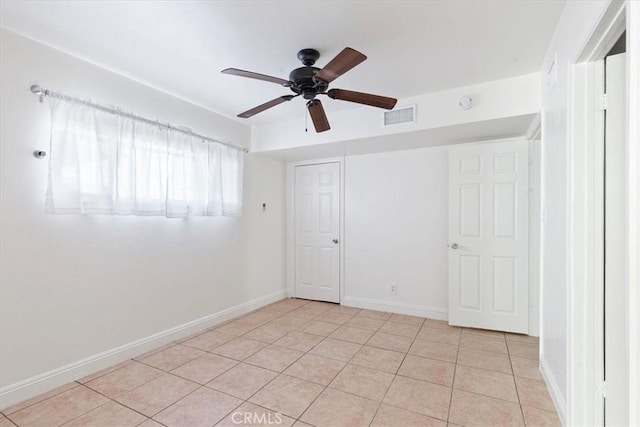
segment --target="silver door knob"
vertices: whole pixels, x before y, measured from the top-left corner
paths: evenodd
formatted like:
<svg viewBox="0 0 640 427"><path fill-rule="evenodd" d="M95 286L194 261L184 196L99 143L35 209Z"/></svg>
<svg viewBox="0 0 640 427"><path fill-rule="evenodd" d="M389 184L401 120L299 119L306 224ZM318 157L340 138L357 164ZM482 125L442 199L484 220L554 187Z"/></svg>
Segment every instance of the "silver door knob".
<svg viewBox="0 0 640 427"><path fill-rule="evenodd" d="M335 244L338 244L339 240L338 239L334 239L331 241Z"/></svg>
<svg viewBox="0 0 640 427"><path fill-rule="evenodd" d="M458 247L459 247L457 243L454 243L449 246L453 249L458 249Z"/></svg>

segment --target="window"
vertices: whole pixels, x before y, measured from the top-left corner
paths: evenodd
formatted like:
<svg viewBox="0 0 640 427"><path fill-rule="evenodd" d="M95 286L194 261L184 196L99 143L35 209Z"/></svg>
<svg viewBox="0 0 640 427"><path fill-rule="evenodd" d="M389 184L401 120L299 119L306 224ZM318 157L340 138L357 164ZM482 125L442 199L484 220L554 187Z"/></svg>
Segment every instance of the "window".
<svg viewBox="0 0 640 427"><path fill-rule="evenodd" d="M48 213L138 215L176 217L199 216L235 216L241 214L242 196L243 153L241 149L204 141L187 133L177 131L146 121L108 112L89 103L52 99L51 152L46 208Z"/></svg>

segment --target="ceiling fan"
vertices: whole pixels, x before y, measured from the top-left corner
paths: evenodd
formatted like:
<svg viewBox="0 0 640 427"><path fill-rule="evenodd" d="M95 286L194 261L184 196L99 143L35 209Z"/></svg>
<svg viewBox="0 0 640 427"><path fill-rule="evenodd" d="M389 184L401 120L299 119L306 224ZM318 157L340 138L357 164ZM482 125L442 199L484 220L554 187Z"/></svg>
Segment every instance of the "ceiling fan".
<svg viewBox="0 0 640 427"><path fill-rule="evenodd" d="M266 81L290 88L296 94L281 96L237 115L242 118L248 118L275 106L300 96L307 100L307 107L317 133L329 130L330 126L321 101L315 98L319 95L326 95L330 98L392 110L398 99L341 89L328 89L330 83L368 58L365 55L351 48L346 47L322 69L313 66L320 56L319 52L314 49L303 49L298 52L297 56L304 66L291 71L288 80L234 68L222 69L222 73Z"/></svg>

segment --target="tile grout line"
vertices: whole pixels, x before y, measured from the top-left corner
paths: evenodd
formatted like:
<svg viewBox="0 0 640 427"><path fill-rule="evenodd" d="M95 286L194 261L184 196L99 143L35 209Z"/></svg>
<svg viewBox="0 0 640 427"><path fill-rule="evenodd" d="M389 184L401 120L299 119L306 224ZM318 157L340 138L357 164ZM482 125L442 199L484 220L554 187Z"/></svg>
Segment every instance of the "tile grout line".
<svg viewBox="0 0 640 427"><path fill-rule="evenodd" d="M458 341L458 345L456 351L456 357L454 367L454 371L451 386L451 392L449 401L449 405L447 414L447 418L446 422L449 423L451 414L451 408L453 401L453 394L455 381L457 370L458 362L458 358L460 350L462 338L462 331L463 329L461 328L459 337Z"/></svg>
<svg viewBox="0 0 640 427"><path fill-rule="evenodd" d="M204 352L204 354L198 356L168 371L148 364L140 360L132 360L163 372L163 374L147 382L124 393L123 395L135 390L147 384L156 379L168 374L180 379L191 382L198 385L198 387L159 411L150 416L145 415L134 408L132 408L121 402L110 398L97 391L87 386L86 387L100 394L116 403L128 408L156 422L160 422L153 418L154 417L168 408L179 402L204 387L209 390L212 390L232 397L236 399L239 398L230 394L199 383L172 373L172 371L181 367L207 354L211 354L239 362L237 364L216 376L212 379L209 382L225 373L239 364L244 362L241 359L240 361L210 352L199 349L195 349ZM164 349L167 350L181 344L184 347L191 348L175 341L175 345ZM239 399L242 401L239 405L233 408L229 413L243 404L246 400ZM194 338L203 334L210 330L216 330L214 329L207 329L201 334L194 335ZM165 350L163 350L153 353L146 357L150 357ZM243 334L234 338L228 342L243 336ZM237 319L230 319L229 323L236 320ZM245 334L255 330L254 329L247 331ZM227 413L222 419L223 419L229 414ZM249 315L254 312L251 312L246 314ZM225 344L215 347L219 347Z"/></svg>
<svg viewBox="0 0 640 427"><path fill-rule="evenodd" d="M337 390L344 393L358 397L362 398L362 396L329 387L332 382L336 379L349 364L353 359L358 352L363 348L372 336L375 335L382 326L386 321L376 329L368 340L363 344L353 342L327 336L321 341L309 350L306 354L310 354L309 352L314 348L329 338L353 344L360 345L360 349L354 355L350 357L348 361L344 361L345 365L341 369L332 379L327 386L324 386L324 388L312 401L305 409L295 421L305 422L301 420L304 415L313 405L322 394L328 389ZM345 324L360 314L362 311L360 312L351 316L352 317L340 326L347 326ZM381 404L382 400L378 405L378 409ZM377 409L373 418L375 418L375 414L377 414ZM348 326L351 327L356 328L358 327L352 326ZM358 329L365 330L367 329L359 328ZM369 332L371 330L366 330Z"/></svg>
<svg viewBox="0 0 640 427"><path fill-rule="evenodd" d="M247 398L246 399L240 398L242 402L228 413L226 414L219 420L214 424L214 426L219 424L221 422L231 413L246 403L255 405L276 413L281 413L262 406L249 401L249 400L277 378L284 373L280 372L274 371L270 369L254 365L247 363L251 366L255 366L259 368L268 370L277 374L271 380L266 383ZM240 364L244 362L255 354L262 351L265 347L249 356L245 359L241 361L233 367L222 373L214 378L214 379L219 377L223 375L230 370L234 368ZM209 389L229 395L235 398L239 398L237 397L213 388L203 384L203 387L207 387ZM306 354L305 352L301 356L289 365L290 366ZM240 336L244 336L244 335L253 331L251 330ZM273 344L268 344L266 346L273 345ZM305 305L304 303L301 307ZM272 321L266 322L268 323Z"/></svg>
<svg viewBox="0 0 640 427"><path fill-rule="evenodd" d="M514 383L514 387L516 391L516 396L518 400L518 403L520 411L522 418L523 425L527 426L526 425L526 421L522 404L518 387L516 380L515 371L514 373L511 356L511 352L508 344L508 340L506 340L506 335L505 337L505 343L506 343L509 362L511 368L513 381Z"/></svg>
<svg viewBox="0 0 640 427"><path fill-rule="evenodd" d="M94 392L104 397L110 401L104 404L92 409L93 410L95 409L103 406L110 402L113 402L129 409L149 419L150 417L147 415L116 400L102 393L101 392L83 384L79 384L85 387ZM73 419L66 422L67 423L84 415L90 411L85 412L85 413L78 416ZM163 375L159 375L161 376L155 377L158 378Z"/></svg>
<svg viewBox="0 0 640 427"><path fill-rule="evenodd" d="M329 387L328 385L324 386L323 390L319 393L296 419L296 421L305 422L301 420L304 415L313 405L317 400ZM338 377L345 368L357 353L357 351L348 361L344 362L345 364L335 376L334 376L329 384ZM326 337L308 350L305 354L310 354L311 350L312 350L323 342L330 337ZM352 316L349 320L353 319L357 314ZM360 345L362 349L363 345ZM334 360L336 359L331 359ZM298 377L293 377L296 378Z"/></svg>
<svg viewBox="0 0 640 427"><path fill-rule="evenodd" d="M120 395L116 397L121 397L150 383L155 380L160 378L166 375L171 375L175 377L195 384L200 386L183 396L169 405L162 408L162 409L150 416L142 413L138 410L134 408L129 406L123 402L117 401L119 400L108 398L119 404L128 408L149 418L152 418L156 415L173 405L202 387L201 385L193 381L187 380L163 370L164 374L157 377Z"/></svg>
<svg viewBox="0 0 640 427"><path fill-rule="evenodd" d="M393 384L398 375L398 373L404 362L410 350L413 345L420 330L424 324L424 320L423 320L416 334L413 338L404 355L401 361L395 371L392 380L387 387L370 423L369 422L369 427L373 423L387 395L389 390Z"/></svg>
<svg viewBox="0 0 640 427"><path fill-rule="evenodd" d="M0 412L8 418L11 415L24 410L31 407L57 396L70 390L71 388L66 390L61 391L41 400L39 400L28 405L23 408L21 408L10 413L4 412ZM27 399L21 402L17 402L16 404L9 406L4 409L9 409L14 406L20 405L32 399L39 397L41 395L37 395L30 399ZM79 384L77 380L76 381L72 381L68 383L64 384L57 388L63 387L69 384L75 383ZM46 392L42 394L49 393ZM73 386L75 387L71 387L74 388L77 386ZM54 391L50 390L49 392Z"/></svg>
<svg viewBox="0 0 640 427"><path fill-rule="evenodd" d="M284 373L271 370L270 369L257 366L257 367L268 370L277 374L270 380L253 393L247 398L241 398L222 391L214 388L210 386L203 385L209 389L226 394L238 399L242 400L242 403L235 408L234 410L247 403L255 405L277 413L279 412L254 403L249 400L250 399L266 387L281 375ZM245 363L242 361L238 364L221 374L217 378L221 376L241 363ZM216 425L226 418L227 414L214 425ZM255 366L254 364L250 366Z"/></svg>
<svg viewBox="0 0 640 427"><path fill-rule="evenodd" d="M177 347L179 345L188 349L200 351L204 353L199 355L192 359L190 359L185 362L181 364L176 366L170 370L165 370L156 366L154 366L146 362L139 360L134 360L137 362L158 370L168 373L172 372L172 371L177 369L207 354L215 354L203 350L187 346L180 344L176 344ZM218 356L225 357L220 355L216 354ZM235 360L234 359L226 357L229 359Z"/></svg>
<svg viewBox="0 0 640 427"><path fill-rule="evenodd" d="M11 423L11 425L18 427L18 424L17 424L7 415L3 413L4 417Z"/></svg>
<svg viewBox="0 0 640 427"><path fill-rule="evenodd" d="M284 368L282 372L272 371L273 372L277 372L277 375L257 390L246 399L244 400L243 404L248 403L256 405L277 413L281 413L280 412L270 409L252 402L249 400L253 397L274 381L282 375L288 376L294 378L301 380L301 379L286 374L283 372L287 369L307 354L314 348L322 342L324 341L324 339L314 345L305 352L294 361L289 364L286 368ZM324 387L323 391L320 392L316 398L326 389L326 386L322 386ZM275 346L288 349L292 349L288 347L279 346ZM283 337L287 335L292 332L296 331L298 330L293 330L295 331L291 331L283 336ZM307 407L304 412L299 416L301 417L306 411ZM288 416L289 418L293 418L283 413L282 415ZM297 420L296 421L300 418L298 417L293 419ZM316 316L309 320L315 319L317 316ZM308 406L310 407L313 403L313 402ZM244 361L239 362L243 364ZM267 368L260 367L260 368L267 369ZM323 313L319 313L318 316L320 315ZM250 355L247 359L251 357ZM313 382L312 382L314 384L318 384ZM272 344L270 345L274 345L276 344ZM252 365L250 366L254 366L256 365ZM258 352L261 351L260 349ZM252 331L247 332L248 333ZM276 340L277 341L280 339Z"/></svg>
<svg viewBox="0 0 640 427"><path fill-rule="evenodd" d="M58 396L66 392L76 388L78 386L75 386L70 389L54 395L33 404L12 413L12 415L22 411L37 404ZM98 408L103 406L110 402L105 402L104 404L91 408L75 417L65 421L63 424L66 424ZM83 387L91 391L91 392L95 392L94 390L77 382L78 381L73 381L70 383L75 383L79 386ZM18 426L17 422L10 418L10 415L4 414L7 419L14 425ZM105 396L100 393L96 392L96 393L110 400L112 400Z"/></svg>

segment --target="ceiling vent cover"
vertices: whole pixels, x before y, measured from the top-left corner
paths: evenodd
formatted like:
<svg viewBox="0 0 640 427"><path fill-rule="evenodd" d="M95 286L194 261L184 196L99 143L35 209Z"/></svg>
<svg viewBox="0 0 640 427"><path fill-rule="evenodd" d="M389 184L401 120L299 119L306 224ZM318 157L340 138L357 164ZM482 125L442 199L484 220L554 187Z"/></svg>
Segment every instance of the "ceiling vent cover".
<svg viewBox="0 0 640 427"><path fill-rule="evenodd" d="M408 106L394 109L393 111L384 112L383 121L383 126L388 126L400 124L405 123L414 123L416 120L416 109L415 105L411 105L413 106Z"/></svg>

